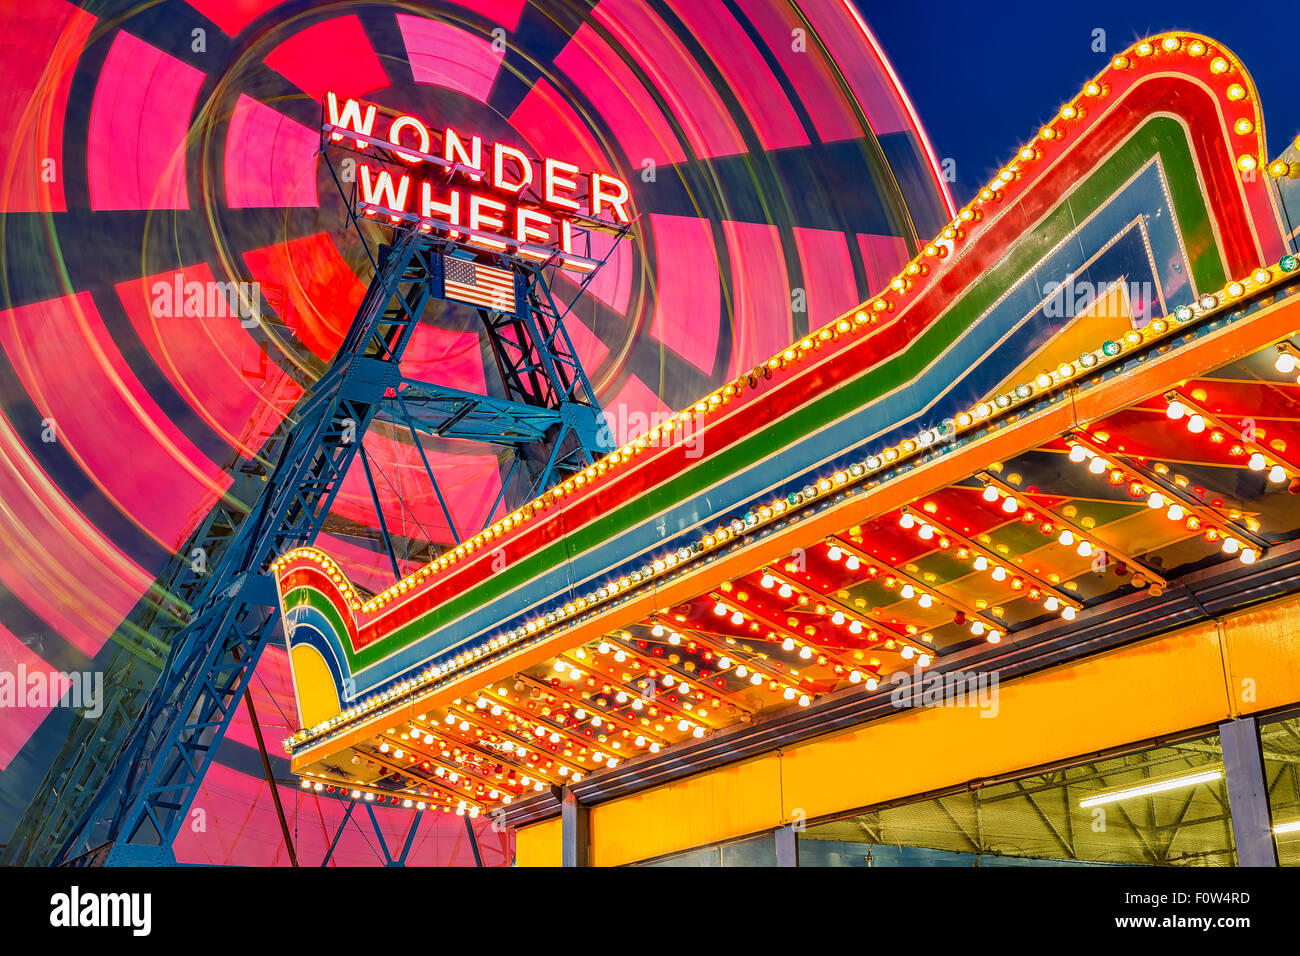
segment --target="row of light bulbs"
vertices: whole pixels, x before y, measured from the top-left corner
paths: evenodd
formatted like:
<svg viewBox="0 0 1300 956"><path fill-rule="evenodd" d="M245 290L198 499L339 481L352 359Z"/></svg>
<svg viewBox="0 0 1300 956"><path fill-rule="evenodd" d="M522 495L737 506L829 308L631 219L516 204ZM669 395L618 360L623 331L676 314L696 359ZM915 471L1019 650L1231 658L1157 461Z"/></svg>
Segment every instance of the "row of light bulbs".
<svg viewBox="0 0 1300 956"><path fill-rule="evenodd" d="M630 693L623 687L614 694L615 702L620 705L626 705L638 713L653 702L640 693ZM597 654L610 655L615 662L622 663L628 659L628 652L621 648L603 641L598 645ZM581 670L562 658L557 658L553 665L554 670L558 673L566 672L571 680L578 681L585 676ZM680 717L678 730L689 732L696 737L702 737L707 731L707 727ZM657 741L649 740L643 735L638 735L635 739L636 746L648 749L652 754L660 751L660 745ZM602 728L608 719L598 714L593 714L588 718L594 728ZM684 696L691 693L690 687L684 680L678 688L678 693Z"/></svg>
<svg viewBox="0 0 1300 956"><path fill-rule="evenodd" d="M1154 510L1163 510L1169 520L1176 522L1185 522L1189 520L1188 510L1184 503L1156 489L1148 488L1147 506ZM1103 474L1116 466L1102 456L1095 453L1081 444L1073 443L1068 457L1072 462L1079 463L1087 461L1089 471L1094 474ZM1235 537L1219 529L1212 529L1222 536L1222 549L1225 554L1237 555L1242 562L1248 564L1254 563L1258 557L1258 551L1252 547L1246 546Z"/></svg>
<svg viewBox="0 0 1300 956"><path fill-rule="evenodd" d="M913 601L922 608L928 609L934 606L936 599L935 594L917 586L914 582L900 578L899 594L903 599ZM984 622L977 618L969 621L969 628L972 635L978 637L984 636L989 643L999 643L1003 634L1000 629L986 627ZM928 666L931 661L931 655L926 651L917 649L910 645L904 645L900 653L903 658L910 660L915 657L921 667ZM827 554L842 550L837 545L831 545ZM885 582L885 587L890 588L889 577ZM941 595L938 600L946 605L946 602Z"/></svg>
<svg viewBox="0 0 1300 956"><path fill-rule="evenodd" d="M482 783L472 774L457 766L457 760L479 762L481 758L465 752L453 741L440 740L426 731L413 727L409 732L403 731L401 737L412 741L412 746L418 746L421 741L427 746L438 746L440 750L439 765L433 768L434 775L446 779L448 785L460 787L473 794L475 786L487 790L486 798L509 805L515 796L504 783L496 787ZM413 764L421 763L420 758L424 754L407 750L398 742L381 739L377 749L379 753L399 762L404 759ZM526 789L530 784L530 777L522 776L516 785ZM427 768L431 763L424 760L423 765ZM533 789L542 790L540 782ZM442 766L443 762L450 764L450 768ZM458 751L463 756L457 757Z"/></svg>
<svg viewBox="0 0 1300 956"><path fill-rule="evenodd" d="M319 793L336 792L341 796L345 793L353 799L362 799L367 802L374 802L399 804L405 808L423 811L431 807L441 808L444 813L455 811L456 815L477 818L481 806L462 799L455 805L434 800L424 800L407 796L401 793L383 792L346 786L342 784L310 779L308 774L300 779L301 790Z"/></svg>
<svg viewBox="0 0 1300 956"><path fill-rule="evenodd" d="M1205 431L1207 424L1202 414L1193 411L1188 415L1189 411L1180 400L1174 399L1167 404L1166 416L1172 420L1181 420L1185 418L1188 431L1194 434L1199 434ZM1287 471L1281 464L1268 458L1260 452L1254 452L1248 460L1248 467L1254 471L1266 471L1268 481L1272 483L1280 483L1288 480Z"/></svg>
<svg viewBox="0 0 1300 956"><path fill-rule="evenodd" d="M538 757L546 759L549 766L561 757L559 753L547 751L542 745L548 743L555 747L568 747L577 762L585 762L589 744L572 734L567 727L556 728L519 712L503 701L480 694L472 704L467 704L466 708L474 718L473 722L449 709L442 719L447 727L462 733L474 733L480 736L484 733L484 725L490 718L522 728L524 738L535 738ZM497 748L512 761L522 761L520 768L535 774L537 770L528 766L530 755L525 744L507 739ZM558 772L562 777L574 773L573 780L580 779L580 772L561 764ZM535 790L544 789L540 781L535 781L531 784ZM603 763L604 757L599 761L594 760L599 751L592 753L593 762ZM521 780L524 786L529 786L527 777ZM492 730L490 723L486 729Z"/></svg>
<svg viewBox="0 0 1300 956"><path fill-rule="evenodd" d="M978 572L987 571L992 579L1000 583L1019 580L1014 575L1015 569L1010 570L999 562L991 561L983 554L976 554L972 561L972 568ZM906 510L900 517L899 522L900 526L909 530L915 528L919 537L925 540L932 540L937 532L933 526L918 519ZM1074 620L1078 608L1072 603L1060 601L1055 595L1048 594L1044 600L1044 607L1047 611L1060 612L1060 616L1066 620ZM1003 500L1002 510L1009 514L1015 513L1019 505L1015 498L1009 496ZM972 632L978 636L982 631L982 623L977 631L974 626L980 622L972 622ZM996 491L994 496L990 497L986 488L985 497L991 501L996 499Z"/></svg>
<svg viewBox="0 0 1300 956"><path fill-rule="evenodd" d="M661 666L651 661L643 661L639 656L618 645L603 639L596 648L596 655L608 655L615 663L622 664L632 658L634 665L643 665L650 669L655 669ZM632 692L621 685L612 695L615 703L620 706L627 706L638 713L647 707L651 707L658 702L639 692ZM696 692L689 681L670 673L665 669L659 680L666 688L675 689L685 705ZM710 728L703 724L678 714L677 729L696 738L701 738L707 734ZM638 734L635 740L636 746L647 749L651 753L658 753L661 748L660 742ZM608 719L595 714L591 719L593 726L601 727ZM557 660L555 669L560 670L565 662ZM680 633L673 631L678 643L683 639ZM666 719L671 723L672 716L665 707Z"/></svg>
<svg viewBox="0 0 1300 956"><path fill-rule="evenodd" d="M1077 534L1070 528L1063 528L1057 539L1058 543L1064 547L1074 547L1079 557L1091 557L1096 549L1092 540ZM987 484L982 494L983 499L991 503L996 502L1001 498L1003 511L1009 514L1014 514L1021 506L1019 499L1009 493L1005 495L999 488L992 484Z"/></svg>
<svg viewBox="0 0 1300 956"><path fill-rule="evenodd" d="M837 607L827 615L833 625L847 627L848 631L856 637L866 631L866 640L872 642L880 640L881 632ZM835 659L835 673L845 675L851 683L856 684L865 681L868 689L874 690L878 683L871 671L857 666L851 661L843 661ZM813 596L797 591L787 582L779 582L772 574L765 572L760 580L760 585L769 590L776 588L779 596L785 599L796 597L802 603L806 600L811 600ZM811 645L798 641L792 636L786 636L781 643L782 649L788 652L796 651L801 659L810 661L816 653L818 663L825 663L828 659L826 653L815 651ZM891 638L884 643L888 650L897 646L895 639ZM823 611L831 610L823 604L818 604ZM850 568L857 568L860 563L853 563ZM927 654L926 665L930 661Z"/></svg>
<svg viewBox="0 0 1300 956"><path fill-rule="evenodd" d="M877 641L882 636L880 631L861 619L847 613L842 608L836 608L826 615L835 626L846 626L850 634L856 636L866 632L867 641ZM760 582L764 588L771 589L776 586L778 595L784 599L796 598L802 600L803 594L786 582L778 582L771 574L765 573ZM903 591L904 598L915 599L924 607L932 606L934 597L919 592L910 585L905 585ZM902 644L901 654L910 659L918 650L893 636L885 639L885 648L892 651L897 644ZM827 550L828 558L833 561L844 559L846 551L833 543ZM849 551L845 566L850 570L856 570L861 567L861 560ZM919 651L926 667L931 659L927 652Z"/></svg>

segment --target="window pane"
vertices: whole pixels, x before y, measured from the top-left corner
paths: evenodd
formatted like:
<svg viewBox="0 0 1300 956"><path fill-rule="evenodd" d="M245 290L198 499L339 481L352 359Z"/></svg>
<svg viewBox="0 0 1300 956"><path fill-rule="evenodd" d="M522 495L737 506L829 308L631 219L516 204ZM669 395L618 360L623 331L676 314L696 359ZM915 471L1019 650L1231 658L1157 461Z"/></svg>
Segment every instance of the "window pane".
<svg viewBox="0 0 1300 956"><path fill-rule="evenodd" d="M1267 781L1272 820L1275 831L1279 862L1283 866L1300 866L1300 716L1293 716L1261 724L1260 730L1265 776ZM1297 824L1297 830L1288 829L1290 824Z"/></svg>
<svg viewBox="0 0 1300 956"><path fill-rule="evenodd" d="M1231 866L1236 860L1218 735L917 802L875 811L812 827L800 835L800 865L925 866L1077 865Z"/></svg>
<svg viewBox="0 0 1300 956"><path fill-rule="evenodd" d="M776 851L775 836L772 831L742 840L692 849L651 861L633 864L639 866L711 867L776 866Z"/></svg>

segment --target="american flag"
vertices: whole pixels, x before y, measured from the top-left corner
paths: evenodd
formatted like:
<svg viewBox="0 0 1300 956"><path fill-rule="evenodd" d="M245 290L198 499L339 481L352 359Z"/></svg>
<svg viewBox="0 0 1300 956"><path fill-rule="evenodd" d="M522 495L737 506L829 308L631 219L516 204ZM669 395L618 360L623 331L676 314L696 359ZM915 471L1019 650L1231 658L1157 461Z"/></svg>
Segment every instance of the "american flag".
<svg viewBox="0 0 1300 956"><path fill-rule="evenodd" d="M461 258L444 257L445 298L484 307L499 312L515 312L514 276L511 272L485 266Z"/></svg>

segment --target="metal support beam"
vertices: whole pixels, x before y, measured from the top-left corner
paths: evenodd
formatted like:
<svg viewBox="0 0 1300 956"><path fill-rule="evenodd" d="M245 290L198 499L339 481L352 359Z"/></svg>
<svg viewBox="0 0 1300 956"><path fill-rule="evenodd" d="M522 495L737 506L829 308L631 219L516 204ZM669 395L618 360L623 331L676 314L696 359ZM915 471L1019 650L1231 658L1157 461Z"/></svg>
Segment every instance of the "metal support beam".
<svg viewBox="0 0 1300 956"><path fill-rule="evenodd" d="M365 803L365 807L374 832L378 840L381 851L385 862L384 866L390 866L394 865L394 861L388 848L382 829L374 812L373 806L369 803Z"/></svg>
<svg viewBox="0 0 1300 956"><path fill-rule="evenodd" d="M324 867L328 865L357 804L355 799L349 802L345 813L342 819L327 851L320 865Z"/></svg>
<svg viewBox="0 0 1300 956"><path fill-rule="evenodd" d="M1276 846L1273 835L1266 779L1264 774L1257 718L1252 716L1224 722L1219 728L1238 865L1254 867L1278 867Z"/></svg>
<svg viewBox="0 0 1300 956"><path fill-rule="evenodd" d="M560 796L561 806L561 864L565 867L590 867L589 816L589 808L580 802L568 787L562 787Z"/></svg>
<svg viewBox="0 0 1300 956"><path fill-rule="evenodd" d="M416 810L406 839L400 856L395 865L405 866L423 815L423 810Z"/></svg>
<svg viewBox="0 0 1300 956"><path fill-rule="evenodd" d="M481 854L471 818L465 814L464 821L470 845L474 858L476 867L482 867L483 865Z"/></svg>
<svg viewBox="0 0 1300 956"><path fill-rule="evenodd" d="M798 867L798 833L794 825L786 825L775 829L776 859L776 867Z"/></svg>
<svg viewBox="0 0 1300 956"><path fill-rule="evenodd" d="M295 849L271 766L251 694L251 686L245 686L244 700L255 736L265 775L276 812L282 835L292 867L299 867Z"/></svg>
<svg viewBox="0 0 1300 956"><path fill-rule="evenodd" d="M396 410L385 409L380 412L380 419L409 427L439 438L451 438L510 446L520 446L544 441L549 430L561 423L560 410L467 392L450 387L404 378L397 389L397 397L403 407Z"/></svg>

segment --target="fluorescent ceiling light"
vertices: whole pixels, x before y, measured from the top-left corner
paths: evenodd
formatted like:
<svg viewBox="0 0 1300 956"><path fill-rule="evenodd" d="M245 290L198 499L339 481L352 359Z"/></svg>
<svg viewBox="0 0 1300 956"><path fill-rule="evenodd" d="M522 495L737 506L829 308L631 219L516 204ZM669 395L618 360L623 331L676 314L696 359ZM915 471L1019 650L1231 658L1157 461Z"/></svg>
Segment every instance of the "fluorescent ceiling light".
<svg viewBox="0 0 1300 956"><path fill-rule="evenodd" d="M1297 832L1300 832L1300 819L1277 825L1273 828L1274 835L1278 835Z"/></svg>
<svg viewBox="0 0 1300 956"><path fill-rule="evenodd" d="M1080 808L1086 808L1116 802L1127 799L1184 788L1221 779L1223 775L1222 769L1214 769L1153 782L1097 795L1080 801Z"/></svg>

